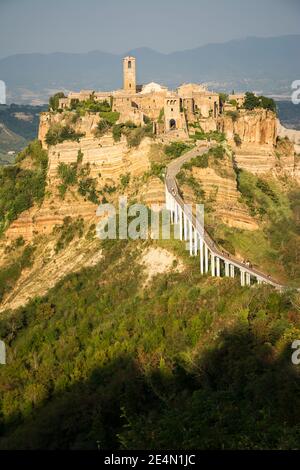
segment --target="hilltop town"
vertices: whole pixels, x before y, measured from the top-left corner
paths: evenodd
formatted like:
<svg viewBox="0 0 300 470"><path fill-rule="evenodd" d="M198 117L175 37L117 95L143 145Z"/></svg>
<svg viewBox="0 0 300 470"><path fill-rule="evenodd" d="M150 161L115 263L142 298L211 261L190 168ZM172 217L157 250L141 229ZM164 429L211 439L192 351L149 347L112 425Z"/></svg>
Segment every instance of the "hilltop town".
<svg viewBox="0 0 300 470"><path fill-rule="evenodd" d="M137 66L135 58L130 56L123 59L123 89L109 92L101 92L90 90L83 90L77 93L72 91L68 96L59 99L58 110L70 110L78 103L90 100L97 102L107 101L112 103L112 110L119 113L119 122L130 121L137 125L145 125L147 119L152 119L154 126L154 134L160 134L175 131L177 137L188 137L188 126L197 123L207 131L216 129L216 118L225 111L233 111L243 106L245 94L235 94L227 96L226 103L222 102L219 94L208 90L204 84L183 84L175 91L169 90L164 86L153 82L143 85L137 85Z"/></svg>

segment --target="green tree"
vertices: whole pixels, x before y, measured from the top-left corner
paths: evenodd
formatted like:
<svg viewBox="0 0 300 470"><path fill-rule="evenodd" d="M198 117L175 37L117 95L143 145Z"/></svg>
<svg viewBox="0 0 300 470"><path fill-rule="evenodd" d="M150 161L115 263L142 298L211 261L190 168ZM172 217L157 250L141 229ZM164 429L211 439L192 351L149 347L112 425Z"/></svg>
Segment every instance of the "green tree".
<svg viewBox="0 0 300 470"><path fill-rule="evenodd" d="M62 92L58 92L49 98L49 110L56 111L58 110L59 106L59 100L60 98L64 98L66 97L64 93Z"/></svg>

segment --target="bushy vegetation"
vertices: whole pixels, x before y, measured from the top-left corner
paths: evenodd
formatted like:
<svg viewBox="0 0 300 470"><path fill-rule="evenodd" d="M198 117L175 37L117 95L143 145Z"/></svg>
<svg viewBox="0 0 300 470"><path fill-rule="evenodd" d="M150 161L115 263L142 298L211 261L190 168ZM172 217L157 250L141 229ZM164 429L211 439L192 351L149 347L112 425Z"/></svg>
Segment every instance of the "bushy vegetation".
<svg viewBox="0 0 300 470"><path fill-rule="evenodd" d="M225 142L226 138L225 134L218 131L210 131L206 133L201 129L200 130L196 130L195 134L190 135L190 138L194 140L198 140L217 141L215 142L220 143Z"/></svg>
<svg viewBox="0 0 300 470"><path fill-rule="evenodd" d="M252 110L256 108L261 108L273 111L273 112L277 112L276 104L274 100L270 98L263 96L256 96L254 93L248 92L245 95L245 99L243 107L248 110Z"/></svg>
<svg viewBox="0 0 300 470"><path fill-rule="evenodd" d="M77 163L66 164L62 162L61 162L58 167L57 173L61 180L61 183L58 188L61 198L65 198L64 197L69 187L75 185L77 182Z"/></svg>
<svg viewBox="0 0 300 470"><path fill-rule="evenodd" d="M195 157L190 160L183 165L182 168L186 170L190 170L193 168L191 167L207 168L209 165L210 160L214 161L215 162L219 160L223 160L225 155L225 151L224 147L220 146L215 146L217 147L213 147L203 154Z"/></svg>
<svg viewBox="0 0 300 470"><path fill-rule="evenodd" d="M42 299L33 299L27 306L0 317L0 336L7 344L8 364L0 369L0 390L1 410L0 449L96 449L98 440L105 449L168 449L172 448L197 449L290 449L299 447L300 381L297 367L291 364L291 342L300 335L299 299L292 294L276 292L267 287L241 289L237 282L231 280L213 281L200 275L198 260L191 260L188 269L182 273L158 275L148 289L139 290L143 277L141 267L137 262L141 246L125 241L110 241L103 244L103 257L99 265L68 276Z"/></svg>
<svg viewBox="0 0 300 470"><path fill-rule="evenodd" d="M127 145L130 147L138 147L143 139L145 137L149 137L154 138L153 132L153 128L152 121L148 121L146 125L142 127L135 125L132 121L127 121L127 122L114 125L112 130L113 134L114 141L117 142L121 140L122 135L125 135L127 140Z"/></svg>
<svg viewBox="0 0 300 470"><path fill-rule="evenodd" d="M72 163L68 164L61 162L58 167L58 175L61 179L61 183L58 187L61 199L65 197L67 190L73 186L77 185L78 193L87 198L87 199L95 204L99 204L99 197L98 197L101 193L101 191L97 191L97 182L95 178L89 177L90 172L90 168L89 164L82 165L83 153L79 149L77 157L77 161Z"/></svg>
<svg viewBox="0 0 300 470"><path fill-rule="evenodd" d="M96 179L89 177L84 177L79 180L78 192L83 196L88 198L87 199L95 204L99 204L99 199L98 195L102 192L96 190L97 183Z"/></svg>
<svg viewBox="0 0 300 470"><path fill-rule="evenodd" d="M16 159L17 163L11 166L0 167L0 234L9 224L9 223L16 219L20 213L32 207L34 203L41 203L44 197L46 184L46 176L48 160L47 152L42 149L41 145L38 141L34 141L24 150L20 153ZM29 168L23 167L24 159L29 163Z"/></svg>
<svg viewBox="0 0 300 470"><path fill-rule="evenodd" d="M260 218L263 223L264 236L268 239L276 257L276 262L280 262L291 281L297 282L300 281L300 228L299 223L300 201L300 192L299 187L292 188L288 193L284 193L273 179L263 179L255 176L245 171L238 171L238 188L242 195L242 200L248 205L252 215Z"/></svg>
<svg viewBox="0 0 300 470"><path fill-rule="evenodd" d="M125 173L127 174L122 174L120 177L120 183L122 188L124 189L129 185L130 181L130 173Z"/></svg>
<svg viewBox="0 0 300 470"><path fill-rule="evenodd" d="M80 138L84 137L85 134L76 132L70 125L67 125L63 126L63 125L59 123L54 123L56 124L51 125L46 135L45 140L48 146L52 145L56 145L63 142L67 140L79 142Z"/></svg>
<svg viewBox="0 0 300 470"><path fill-rule="evenodd" d="M262 216L266 214L275 218L279 218L290 215L289 207L287 198L283 195L279 198L280 191L278 187L272 189L269 182L265 179L262 179L250 173L240 169L237 173L237 179L238 189L242 194L250 209L253 216Z"/></svg>
<svg viewBox="0 0 300 470"><path fill-rule="evenodd" d="M69 216L64 218L62 225L59 225L54 228L53 232L59 235L58 239L55 246L55 252L57 253L68 246L75 237L81 238L83 236L84 226L84 222L82 218L78 218L74 220Z"/></svg>
<svg viewBox="0 0 300 470"><path fill-rule="evenodd" d="M24 249L21 255L16 259L0 270L0 302L2 301L4 296L14 288L17 281L20 277L23 269L30 267L32 265L33 259L34 247L29 245L24 248ZM17 248L21 245L16 244L15 248Z"/></svg>
<svg viewBox="0 0 300 470"><path fill-rule="evenodd" d="M62 98L66 98L65 94L62 92L58 92L49 98L49 111L58 111L59 107L59 100Z"/></svg>
<svg viewBox="0 0 300 470"><path fill-rule="evenodd" d="M177 158L181 156L184 152L188 151L191 147L191 145L185 143L185 142L175 141L177 142L172 142L172 143L166 146L165 145L164 151L167 156L171 158Z"/></svg>
<svg viewBox="0 0 300 470"><path fill-rule="evenodd" d="M234 141L236 146L240 147L242 145L242 141L241 137L237 134L234 134Z"/></svg>
<svg viewBox="0 0 300 470"><path fill-rule="evenodd" d="M104 135L115 126L119 118L119 113L115 112L107 111L109 112L101 112L100 115L101 119L98 124L95 133L96 137L101 137Z"/></svg>
<svg viewBox="0 0 300 470"><path fill-rule="evenodd" d="M198 203L202 200L203 201L205 194L204 190L201 187L201 185L195 178L192 174L187 174L182 170L183 171L179 172L176 178L180 185L181 186L185 184L189 186L193 191L197 203Z"/></svg>
<svg viewBox="0 0 300 470"><path fill-rule="evenodd" d="M84 116L87 112L92 113L107 113L111 111L111 105L107 100L101 101L95 101L94 97L89 99L84 101L72 100L71 99L71 103L70 110L75 111L80 116Z"/></svg>
<svg viewBox="0 0 300 470"><path fill-rule="evenodd" d="M226 114L228 116L232 119L233 122L236 122L238 119L239 115L239 111L235 110L233 111L227 111Z"/></svg>

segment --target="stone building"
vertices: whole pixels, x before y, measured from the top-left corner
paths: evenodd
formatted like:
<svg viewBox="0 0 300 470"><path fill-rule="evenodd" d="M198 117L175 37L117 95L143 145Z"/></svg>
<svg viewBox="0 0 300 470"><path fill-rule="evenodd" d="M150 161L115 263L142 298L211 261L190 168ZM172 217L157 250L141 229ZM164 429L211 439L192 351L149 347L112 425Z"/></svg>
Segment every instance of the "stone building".
<svg viewBox="0 0 300 470"><path fill-rule="evenodd" d="M143 125L148 118L154 122L154 127L158 133L169 133L174 131L188 133L188 125L198 122L204 123L204 128L214 128L216 120L221 112L220 98L218 93L209 91L205 85L192 83L184 84L174 91L154 82L142 86L137 85L136 70L136 61L134 57L128 56L123 59L123 89L107 92L99 92L91 90L83 90L77 93L71 92L67 98L60 99L59 106L63 109L69 108L73 100L80 101L91 99L98 101L106 100L112 103L112 110L120 114L119 122L133 121L136 125ZM240 105L243 96L235 95Z"/></svg>

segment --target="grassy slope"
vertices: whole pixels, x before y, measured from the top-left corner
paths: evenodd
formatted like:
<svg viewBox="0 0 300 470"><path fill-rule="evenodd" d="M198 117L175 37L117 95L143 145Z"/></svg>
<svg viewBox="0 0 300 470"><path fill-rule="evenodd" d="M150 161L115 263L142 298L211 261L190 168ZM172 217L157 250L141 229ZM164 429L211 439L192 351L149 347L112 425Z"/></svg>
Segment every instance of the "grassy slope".
<svg viewBox="0 0 300 470"><path fill-rule="evenodd" d="M142 289L144 275L137 258L149 242L106 242L103 247L104 257L98 265L67 276L43 298L34 299L25 307L2 315L0 322L0 338L6 342L8 349L8 364L0 369L0 448L97 448L97 440L103 448L296 448L299 444L300 379L297 367L291 365L291 342L300 338L300 298L294 293L279 294L265 286L255 289L241 288L237 280L202 277L199 273L198 259L189 258L182 243L172 241L152 242L175 252L186 264L185 272L159 275L147 289ZM250 249L251 241L241 233L235 231L236 240L231 243ZM267 203L255 194L251 200L253 208L267 207L267 214L271 213ZM294 202L289 202L289 211L297 207L297 195ZM257 191L256 181L249 194ZM252 250L257 253L252 237ZM154 172L161 173L160 165Z"/></svg>
<svg viewBox="0 0 300 470"><path fill-rule="evenodd" d="M4 315L0 323L0 336L8 344L8 365L0 369L1 418L0 435L0 448L96 448L98 440L103 448L288 448L297 446L300 403L300 377L290 361L290 342L300 336L299 298L293 294L281 295L264 286L256 290L239 287L237 280L203 278L199 275L198 260L189 258L180 242L171 241L161 244L177 253L187 265L185 272L158 275L147 289L141 289L144 276L138 261L139 254L151 242L127 242L113 241L104 243L104 259L96 266L68 276L42 299L35 299L26 307Z"/></svg>

